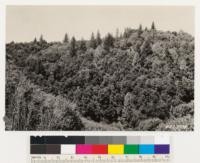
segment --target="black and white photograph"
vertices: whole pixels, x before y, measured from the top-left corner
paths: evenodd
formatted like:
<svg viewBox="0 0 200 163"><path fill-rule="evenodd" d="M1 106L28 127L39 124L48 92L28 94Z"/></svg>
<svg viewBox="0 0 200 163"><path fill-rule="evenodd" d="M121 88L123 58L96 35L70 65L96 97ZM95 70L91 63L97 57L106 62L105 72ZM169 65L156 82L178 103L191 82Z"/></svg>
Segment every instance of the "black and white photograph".
<svg viewBox="0 0 200 163"><path fill-rule="evenodd" d="M6 10L6 67L5 114L4 118L5 124L5 130L12 131L194 131L194 64L195 40L194 7L190 6L67 6L47 6L7 5Z"/></svg>

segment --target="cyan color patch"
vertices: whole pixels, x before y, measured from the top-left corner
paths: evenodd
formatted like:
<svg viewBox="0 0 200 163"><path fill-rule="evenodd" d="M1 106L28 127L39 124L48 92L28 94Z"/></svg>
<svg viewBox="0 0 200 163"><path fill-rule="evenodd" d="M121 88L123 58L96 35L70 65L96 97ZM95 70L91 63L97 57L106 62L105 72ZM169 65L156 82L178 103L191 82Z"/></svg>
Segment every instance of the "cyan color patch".
<svg viewBox="0 0 200 163"><path fill-rule="evenodd" d="M155 154L155 152L154 145L150 144L152 145L147 144L149 145L141 144L143 145L139 145L139 154Z"/></svg>

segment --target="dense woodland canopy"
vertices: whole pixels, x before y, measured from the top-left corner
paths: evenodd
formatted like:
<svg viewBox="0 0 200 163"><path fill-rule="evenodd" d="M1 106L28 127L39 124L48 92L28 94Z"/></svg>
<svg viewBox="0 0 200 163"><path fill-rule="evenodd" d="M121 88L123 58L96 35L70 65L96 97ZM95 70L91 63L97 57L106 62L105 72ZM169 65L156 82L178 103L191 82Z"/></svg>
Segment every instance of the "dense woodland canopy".
<svg viewBox="0 0 200 163"><path fill-rule="evenodd" d="M141 24L138 29L127 28L120 34L118 30L115 35L108 33L105 37L101 37L100 32L92 33L90 40L78 40L74 37L70 38L66 33L62 42L46 42L42 35L39 40L35 39L31 42L21 43L17 43L13 42L6 44L6 110L5 121L7 130L178 130L193 130L194 102L194 38L189 34L182 31L178 32L164 31L157 30L153 22L151 29L143 28Z"/></svg>

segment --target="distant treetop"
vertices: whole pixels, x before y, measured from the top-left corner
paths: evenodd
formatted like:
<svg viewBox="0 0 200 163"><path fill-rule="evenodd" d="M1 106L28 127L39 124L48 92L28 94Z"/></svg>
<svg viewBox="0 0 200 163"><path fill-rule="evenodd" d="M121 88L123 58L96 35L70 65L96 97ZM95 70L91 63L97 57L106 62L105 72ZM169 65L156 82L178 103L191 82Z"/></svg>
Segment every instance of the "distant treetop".
<svg viewBox="0 0 200 163"><path fill-rule="evenodd" d="M99 31L97 31L96 41L97 45L101 45L102 41L101 36Z"/></svg>
<svg viewBox="0 0 200 163"><path fill-rule="evenodd" d="M37 41L36 36L33 41L35 44Z"/></svg>
<svg viewBox="0 0 200 163"><path fill-rule="evenodd" d="M97 47L97 43L93 32L92 31L90 42L90 47L94 49Z"/></svg>
<svg viewBox="0 0 200 163"><path fill-rule="evenodd" d="M69 38L67 32L64 37L63 43L69 43Z"/></svg>
<svg viewBox="0 0 200 163"><path fill-rule="evenodd" d="M43 37L43 35L41 35L39 41L40 39L40 43L42 43L46 42Z"/></svg>
<svg viewBox="0 0 200 163"><path fill-rule="evenodd" d="M74 36L73 36L70 43L70 54L72 57L76 55L76 49L77 51L76 46L76 40Z"/></svg>
<svg viewBox="0 0 200 163"><path fill-rule="evenodd" d="M153 30L157 29L155 27L155 23L153 22L152 21L151 29Z"/></svg>

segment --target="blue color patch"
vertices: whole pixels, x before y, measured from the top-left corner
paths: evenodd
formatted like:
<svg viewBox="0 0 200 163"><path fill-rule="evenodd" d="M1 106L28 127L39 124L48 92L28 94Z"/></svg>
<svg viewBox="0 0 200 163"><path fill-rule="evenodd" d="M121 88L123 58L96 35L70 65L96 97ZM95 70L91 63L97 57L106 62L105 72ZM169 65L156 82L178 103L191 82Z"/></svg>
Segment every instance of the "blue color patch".
<svg viewBox="0 0 200 163"><path fill-rule="evenodd" d="M143 145L139 145L139 154L155 154L155 152L154 145L150 145L152 144L148 145L142 144Z"/></svg>

